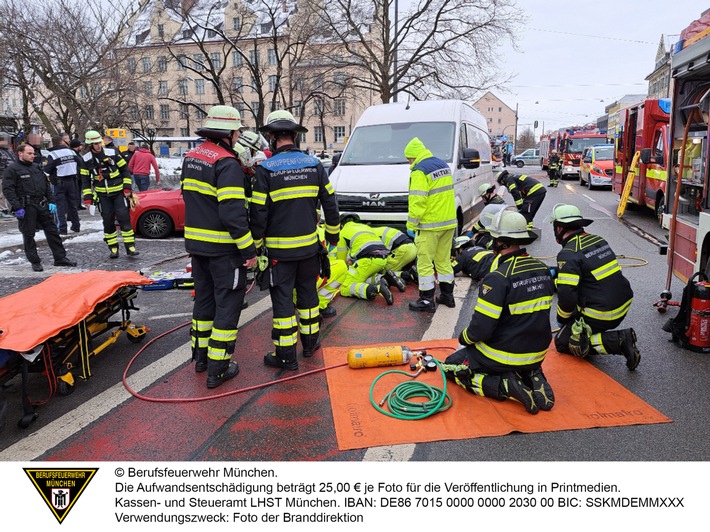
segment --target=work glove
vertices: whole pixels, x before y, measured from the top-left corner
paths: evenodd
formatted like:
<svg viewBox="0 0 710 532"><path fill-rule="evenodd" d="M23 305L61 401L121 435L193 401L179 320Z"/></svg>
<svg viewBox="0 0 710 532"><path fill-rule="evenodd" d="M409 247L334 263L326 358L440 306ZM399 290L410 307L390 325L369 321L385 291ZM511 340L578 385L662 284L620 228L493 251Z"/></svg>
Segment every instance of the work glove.
<svg viewBox="0 0 710 532"><path fill-rule="evenodd" d="M257 271L263 272L264 271L268 268L268 257L265 255L261 255L257 257L257 263L256 267Z"/></svg>
<svg viewBox="0 0 710 532"><path fill-rule="evenodd" d="M125 197L129 197L131 195L132 191L128 189L124 189L123 192Z"/></svg>
<svg viewBox="0 0 710 532"><path fill-rule="evenodd" d="M571 354L577 357L583 358L588 355L591 347L590 338L592 334L591 327L585 323L583 319L579 317L570 328L572 332L569 341L569 347Z"/></svg>
<svg viewBox="0 0 710 532"><path fill-rule="evenodd" d="M15 211L15 214L18 220L24 218L25 213L25 209L22 208Z"/></svg>
<svg viewBox="0 0 710 532"><path fill-rule="evenodd" d="M52 203L49 203L48 206L50 213L55 214L57 210L56 204Z"/></svg>
<svg viewBox="0 0 710 532"><path fill-rule="evenodd" d="M414 231L410 229L408 229L407 228L406 233L410 238L415 239L416 235Z"/></svg>
<svg viewBox="0 0 710 532"><path fill-rule="evenodd" d="M85 206L88 207L92 204L92 200L90 199L86 199L83 201Z"/></svg>

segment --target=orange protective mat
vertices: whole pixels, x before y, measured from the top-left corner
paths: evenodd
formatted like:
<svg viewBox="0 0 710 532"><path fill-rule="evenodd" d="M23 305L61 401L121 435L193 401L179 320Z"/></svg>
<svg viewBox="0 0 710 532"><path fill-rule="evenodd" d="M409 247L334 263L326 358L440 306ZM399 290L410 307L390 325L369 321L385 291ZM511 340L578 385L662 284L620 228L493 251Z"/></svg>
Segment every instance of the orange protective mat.
<svg viewBox="0 0 710 532"><path fill-rule="evenodd" d="M526 433L671 422L671 420L586 361L558 353L552 344L543 365L545 374L555 393L556 403L552 410L529 415L520 404L512 400L502 401L472 395L459 386L448 383L447 391L453 400L453 405L449 410L421 420L411 421L398 420L380 413L369 403L370 386L380 373L392 369L408 370L408 365L386 368L350 369L347 365L326 371L339 450L345 450L388 445L506 435L515 431ZM429 347L429 352L442 362L459 343L455 339L406 344L413 349ZM378 402L397 384L408 379L402 375L391 375L381 379L375 388L374 397ZM346 363L349 347L324 348L324 361L327 366ZM420 375L418 379L438 387L443 386L439 370ZM447 349L434 349L435 346L447 346Z"/></svg>

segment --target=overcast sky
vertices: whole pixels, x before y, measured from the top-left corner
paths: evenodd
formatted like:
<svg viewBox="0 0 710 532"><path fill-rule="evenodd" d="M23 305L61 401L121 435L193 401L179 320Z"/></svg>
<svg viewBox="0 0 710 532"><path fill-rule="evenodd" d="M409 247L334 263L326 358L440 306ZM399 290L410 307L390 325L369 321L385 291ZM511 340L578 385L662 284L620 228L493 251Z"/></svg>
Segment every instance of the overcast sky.
<svg viewBox="0 0 710 532"><path fill-rule="evenodd" d="M667 47L677 41L681 31L700 16L710 3L702 0L597 0L586 2L570 0L517 0L526 20L518 41L519 53L508 46L501 49L501 68L517 76L508 86L510 93L494 91L497 96L513 109L518 105L519 131L536 120L540 123L535 134L540 135L543 123L546 130L592 122L605 113L603 108L626 94L646 94L649 84L644 78L653 71L660 36L665 35Z"/></svg>

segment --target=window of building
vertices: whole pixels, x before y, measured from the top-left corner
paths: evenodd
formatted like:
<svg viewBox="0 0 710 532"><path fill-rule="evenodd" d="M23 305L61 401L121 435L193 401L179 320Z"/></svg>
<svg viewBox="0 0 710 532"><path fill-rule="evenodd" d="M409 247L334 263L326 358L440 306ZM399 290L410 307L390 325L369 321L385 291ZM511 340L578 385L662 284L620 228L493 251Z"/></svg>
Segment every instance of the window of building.
<svg viewBox="0 0 710 532"><path fill-rule="evenodd" d="M234 106L240 113L241 114L243 113L245 108L245 104L242 102L237 102Z"/></svg>
<svg viewBox="0 0 710 532"><path fill-rule="evenodd" d="M207 117L207 112L206 112L201 108L196 108L196 115L198 119L203 120Z"/></svg>
<svg viewBox="0 0 710 532"><path fill-rule="evenodd" d="M276 65L277 63L277 57L276 50L274 49L268 49L267 55L267 59L268 65Z"/></svg>
<svg viewBox="0 0 710 532"><path fill-rule="evenodd" d="M263 23L260 25L261 33L266 33L270 32L273 26L274 25L270 22L266 22L268 23Z"/></svg>
<svg viewBox="0 0 710 532"><path fill-rule="evenodd" d="M276 91L277 85L277 79L278 79L276 75L272 75L268 77L268 81L269 91L273 92Z"/></svg>
<svg viewBox="0 0 710 532"><path fill-rule="evenodd" d="M502 107L498 107L498 112L502 112Z"/></svg>
<svg viewBox="0 0 710 532"><path fill-rule="evenodd" d="M179 95L184 96L188 95L188 83L186 79L181 79L183 80L178 80L177 84L178 86L178 91Z"/></svg>
<svg viewBox="0 0 710 532"><path fill-rule="evenodd" d="M232 66L235 67L241 67L243 64L243 59L241 53L237 51L233 51L235 52L232 52Z"/></svg>
<svg viewBox="0 0 710 532"><path fill-rule="evenodd" d="M302 102L299 100L295 101L294 101L292 109L294 118L295 117L300 117L302 112Z"/></svg>
<svg viewBox="0 0 710 532"><path fill-rule="evenodd" d="M201 71L203 67L203 65L204 57L200 54L194 54L193 57L193 68L197 71Z"/></svg>
<svg viewBox="0 0 710 532"><path fill-rule="evenodd" d="M147 96L152 96L153 92L152 86L152 82L150 81L146 81L144 82L143 83L143 93Z"/></svg>
<svg viewBox="0 0 710 532"><path fill-rule="evenodd" d="M240 31L241 27L241 21L240 17L233 17L232 20L232 27L233 31Z"/></svg>
<svg viewBox="0 0 710 532"><path fill-rule="evenodd" d="M164 36L164 25L162 24L158 24L157 26L157 30L159 38L163 38Z"/></svg>
<svg viewBox="0 0 710 532"><path fill-rule="evenodd" d="M345 113L346 106L346 102L344 98L338 98L334 100L333 108L334 112L334 115L339 116L343 116Z"/></svg>
<svg viewBox="0 0 710 532"><path fill-rule="evenodd" d="M139 119L139 114L138 107L136 106L132 106L129 111L130 116L132 121L137 122Z"/></svg>
<svg viewBox="0 0 710 532"><path fill-rule="evenodd" d="M336 72L334 75L334 82L337 86L342 88L345 87L346 83L346 76L344 72Z"/></svg>
<svg viewBox="0 0 710 532"><path fill-rule="evenodd" d="M182 54L181 54L177 56L177 70L184 70L186 69L187 59L186 55Z"/></svg>
<svg viewBox="0 0 710 532"><path fill-rule="evenodd" d="M127 66L129 73L135 73L136 69L136 59L131 57L130 56L127 60Z"/></svg>
<svg viewBox="0 0 710 532"><path fill-rule="evenodd" d="M324 140L324 134L323 127L317 125L314 129L314 142L318 143L322 143Z"/></svg>
<svg viewBox="0 0 710 532"><path fill-rule="evenodd" d="M502 119L500 118L498 118L498 124L501 124L502 123Z"/></svg>
<svg viewBox="0 0 710 532"><path fill-rule="evenodd" d="M188 106L187 104L181 104L183 103L179 104L179 118L182 119L187 119L189 115L189 111Z"/></svg>
<svg viewBox="0 0 710 532"><path fill-rule="evenodd" d="M213 29L208 29L207 32L207 37L210 38L214 38L217 36L217 32Z"/></svg>
<svg viewBox="0 0 710 532"><path fill-rule="evenodd" d="M166 56L159 56L157 59L157 68L159 72L163 72L167 71L167 69L168 61Z"/></svg>
<svg viewBox="0 0 710 532"><path fill-rule="evenodd" d="M299 144L307 143L306 142L307 138L306 133L300 133L299 136Z"/></svg>
<svg viewBox="0 0 710 532"><path fill-rule="evenodd" d="M215 70L219 70L221 67L221 53L219 52L214 52L210 54L210 59Z"/></svg>
<svg viewBox="0 0 710 532"><path fill-rule="evenodd" d="M182 33L182 38L185 39L190 39L193 33L191 29L184 29Z"/></svg>
<svg viewBox="0 0 710 532"><path fill-rule="evenodd" d="M258 50L251 50L250 53L250 64L254 66L256 66L260 64L260 55Z"/></svg>
<svg viewBox="0 0 710 532"><path fill-rule="evenodd" d="M144 116L146 120L150 120L154 119L154 109L153 105L146 105L144 108Z"/></svg>
<svg viewBox="0 0 710 532"><path fill-rule="evenodd" d="M233 79L233 91L237 93L243 93L243 78L241 77L236 77L234 78Z"/></svg>
<svg viewBox="0 0 710 532"><path fill-rule="evenodd" d="M151 61L152 60L148 57L144 57L143 59L142 57L142 69L144 73L150 72L152 68Z"/></svg>
<svg viewBox="0 0 710 532"><path fill-rule="evenodd" d="M180 130L180 136L183 137L188 137L189 135L189 129L186 127L181 127Z"/></svg>
<svg viewBox="0 0 710 532"><path fill-rule="evenodd" d="M205 80L203 79L197 79L196 78L195 83L196 94L201 95L205 94Z"/></svg>
<svg viewBox="0 0 710 532"><path fill-rule="evenodd" d="M161 80L157 83L159 83L158 90L158 94L159 96L163 96L167 95L168 91L168 82L164 80Z"/></svg>
<svg viewBox="0 0 710 532"><path fill-rule="evenodd" d="M322 74L319 74L314 77L313 84L313 89L317 91L321 91L323 90L324 82L324 78Z"/></svg>
<svg viewBox="0 0 710 532"><path fill-rule="evenodd" d="M344 142L345 132L345 126L335 126L334 129L334 133L335 141L340 143Z"/></svg>
<svg viewBox="0 0 710 532"><path fill-rule="evenodd" d="M314 115L319 116L323 114L325 109L324 102L322 99L318 98L314 99Z"/></svg>
<svg viewBox="0 0 710 532"><path fill-rule="evenodd" d="M255 118L259 115L258 114L260 107L259 101L252 101L251 104L251 111Z"/></svg>
<svg viewBox="0 0 710 532"><path fill-rule="evenodd" d="M170 118L170 108L168 104L161 104L160 107L160 119L163 120L169 120Z"/></svg>
<svg viewBox="0 0 710 532"><path fill-rule="evenodd" d="M253 92L258 92L258 86L256 81L253 75L251 77L251 84L250 84L252 93Z"/></svg>

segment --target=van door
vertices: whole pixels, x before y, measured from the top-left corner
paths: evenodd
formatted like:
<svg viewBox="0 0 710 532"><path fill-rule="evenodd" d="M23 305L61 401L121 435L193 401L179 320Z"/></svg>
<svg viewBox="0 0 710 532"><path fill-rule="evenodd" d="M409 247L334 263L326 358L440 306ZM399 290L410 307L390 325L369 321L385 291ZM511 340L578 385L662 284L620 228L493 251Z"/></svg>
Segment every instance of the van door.
<svg viewBox="0 0 710 532"><path fill-rule="evenodd" d="M462 156L464 147L473 147L469 138L466 124L462 122L459 128L459 140L458 153L452 164L452 168L455 194L457 199L457 206L462 211L456 215L459 219L459 233L470 219L470 215L474 201L474 197L472 187L472 178L475 170L463 168L459 162Z"/></svg>

